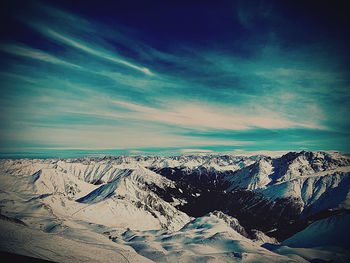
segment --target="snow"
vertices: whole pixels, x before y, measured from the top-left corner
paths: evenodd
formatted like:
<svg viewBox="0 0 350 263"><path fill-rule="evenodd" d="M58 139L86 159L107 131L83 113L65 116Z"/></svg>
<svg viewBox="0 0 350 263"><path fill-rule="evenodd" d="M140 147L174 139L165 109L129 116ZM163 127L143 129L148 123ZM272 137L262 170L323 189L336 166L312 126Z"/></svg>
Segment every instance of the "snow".
<svg viewBox="0 0 350 263"><path fill-rule="evenodd" d="M229 185L226 190L228 192L237 189L244 189L261 193L267 198L273 200L279 198L283 198L297 200L305 208L310 207L329 194L336 195L336 198L324 200L322 205L317 204L318 210L334 207L349 207L350 202L349 185L344 183L348 178L350 174L350 156L334 152L302 152L298 153L289 153L277 159L272 159L268 157L262 157L252 164L245 167L221 179ZM337 192L332 190L341 186L343 187L342 191ZM317 212L314 207L312 212Z"/></svg>
<svg viewBox="0 0 350 263"><path fill-rule="evenodd" d="M271 163L271 159L262 158L256 162L249 166L244 167L243 169L237 171L237 173L232 177L223 178L225 182L226 181L232 185L226 190L229 191L237 187L242 188L249 190L254 190L264 188L271 182L271 178L269 177L273 172L273 168Z"/></svg>
<svg viewBox="0 0 350 263"><path fill-rule="evenodd" d="M246 231L236 219L221 212L213 212L198 218L192 218L180 211L175 206L187 203L185 199L172 197L170 203L165 201L151 189L150 185L166 191L177 187L174 182L150 170L154 168L177 167L199 176L209 173L214 176L210 179L228 183L227 192L238 188L260 193L267 199L289 198L302 204L301 209L314 213L328 208L339 209L350 209L350 157L336 152L301 152L287 154L276 159L264 156L245 157L233 156L183 156L167 157L127 156L96 158L0 160L0 213L24 225L0 219L0 243L2 250L62 262L100 262L102 257L103 262L146 262L151 260L157 262L305 262L315 259L346 261L350 258L346 248L346 239L349 235L349 214L340 215L315 222L302 231L278 245L276 240L267 236L262 231L252 230L255 238L249 239ZM267 243L272 244L269 250L264 247ZM177 191L184 194L186 187ZM201 194L193 192L192 196L197 197Z"/></svg>
<svg viewBox="0 0 350 263"><path fill-rule="evenodd" d="M286 240L282 242L280 246L276 246L272 247L271 251L287 256L292 254L297 255L305 260L319 262L327 261L336 262L343 262L345 263L350 261L350 245L348 241L348 238L350 234L349 226L350 220L350 212L345 212L347 213L340 214L314 222L305 229Z"/></svg>
<svg viewBox="0 0 350 263"><path fill-rule="evenodd" d="M101 258L105 262L152 262L131 250L127 250L117 244L106 239L101 235L97 235L93 233L89 233L87 240L72 238L68 238L59 234L51 233L46 233L42 231L30 228L14 223L0 220L0 244L1 250L9 252L62 263L75 262L101 262Z"/></svg>
<svg viewBox="0 0 350 263"><path fill-rule="evenodd" d="M256 244L262 245L266 243L273 244L279 244L279 243L275 238L267 236L264 232L257 230L252 230L253 234L254 234L255 238L253 239Z"/></svg>
<svg viewBox="0 0 350 263"><path fill-rule="evenodd" d="M332 246L337 246L350 248L350 243L348 242L348 238L350 235L350 231L349 227L350 221L350 213L343 214L337 215L317 221L313 223L305 229L292 237L284 241L282 244L291 247L309 247Z"/></svg>
<svg viewBox="0 0 350 263"><path fill-rule="evenodd" d="M227 222L223 213L210 213L205 216L195 219L189 223L180 230L175 232L143 231L127 231L121 234L117 231L109 233L112 240L119 244L128 244L134 248L139 254L149 258L157 262L201 262L205 261L222 262L295 262L293 259L273 253L266 249L261 247L253 241L243 236L234 230L234 226ZM231 220L235 221L233 217Z"/></svg>
<svg viewBox="0 0 350 263"><path fill-rule="evenodd" d="M347 207L349 198L348 193L350 187L347 183L350 179L350 167L346 166L341 168L308 176L303 176L292 180L276 183L271 185L265 189L259 189L258 191L262 193L267 197L272 199L281 198L294 198L299 200L304 207L319 203L325 195L332 193L332 198L328 198L327 200L323 200L322 206L320 206L318 210L340 206ZM345 189L341 192L339 186L344 184ZM333 190L339 188L339 191ZM316 212L315 208L313 211Z"/></svg>
<svg viewBox="0 0 350 263"><path fill-rule="evenodd" d="M132 169L118 169L109 163L108 169L104 162L100 168L93 162L86 164L82 163L47 160L38 160L38 165L30 160L15 161L14 167L10 170L5 166L3 170L5 174L1 175L1 196L6 204L3 210L19 215L32 214L43 210L42 205L46 206L55 217L67 217L99 224L103 224L110 227L131 227L142 230L151 229L159 229L165 226L169 229L179 229L190 220L188 216L161 199L144 187L145 182L156 184L160 187L173 187L173 182L143 167L137 166ZM106 181L115 180L101 185L95 185L88 183L97 179L106 177ZM26 200L35 199L40 203L34 204L37 208L27 211L31 204L25 203ZM29 194L24 198L19 198L15 195L19 192ZM9 198L16 201L15 207L10 202L5 202ZM6 164L11 166L13 162L2 161L2 165ZM28 171L34 174L23 174ZM109 173L112 169L116 174ZM7 175L12 172L15 176Z"/></svg>

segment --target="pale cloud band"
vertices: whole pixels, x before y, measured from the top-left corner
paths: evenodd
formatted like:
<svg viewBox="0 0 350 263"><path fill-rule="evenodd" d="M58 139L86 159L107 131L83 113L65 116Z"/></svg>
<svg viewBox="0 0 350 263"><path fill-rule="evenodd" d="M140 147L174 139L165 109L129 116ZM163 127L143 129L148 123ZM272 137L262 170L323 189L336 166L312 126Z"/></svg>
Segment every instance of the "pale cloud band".
<svg viewBox="0 0 350 263"><path fill-rule="evenodd" d="M212 150L204 149L180 149L180 152L183 153L210 153L214 152Z"/></svg>
<svg viewBox="0 0 350 263"><path fill-rule="evenodd" d="M44 27L40 26L39 30L45 34L73 47L81 50L92 55L117 63L139 71L151 76L154 75L149 69L144 67L140 67L120 58L117 57L109 52L109 53L106 51L98 50L98 48L91 48L82 42L77 41L69 37L59 33L49 28Z"/></svg>
<svg viewBox="0 0 350 263"><path fill-rule="evenodd" d="M123 101L113 100L112 103L130 110L134 112L126 114L126 117L166 123L176 125L183 127L190 127L196 129L202 129L209 128L216 129L239 130L247 130L255 128L276 129L293 128L298 127L319 129L323 128L316 124L304 123L300 123L289 120L278 115L277 113L266 110L258 110L264 114L262 115L257 112L253 112L248 115L243 113L239 108L232 107L226 108L223 110L215 109L215 107L197 105L193 103L182 103L168 102L166 108L157 108L145 106Z"/></svg>
<svg viewBox="0 0 350 263"><path fill-rule="evenodd" d="M3 44L5 45L0 45L0 50L4 52L9 53L14 55L27 57L33 59L39 60L50 63L66 66L78 69L82 68L78 65L73 64L60 59L46 53L39 50L27 47L23 45L11 44L12 45L6 44L8 45Z"/></svg>

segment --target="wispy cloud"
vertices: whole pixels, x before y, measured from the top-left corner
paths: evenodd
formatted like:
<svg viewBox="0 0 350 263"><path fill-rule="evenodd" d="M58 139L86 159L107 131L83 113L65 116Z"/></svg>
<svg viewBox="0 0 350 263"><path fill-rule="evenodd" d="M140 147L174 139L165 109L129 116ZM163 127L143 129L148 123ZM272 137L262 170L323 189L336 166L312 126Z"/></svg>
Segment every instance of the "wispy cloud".
<svg viewBox="0 0 350 263"><path fill-rule="evenodd" d="M268 151L264 150L256 151L246 151L241 149L237 149L231 152L232 153L241 156L249 156L260 155L264 155L272 157L279 157L289 152L289 150L283 151Z"/></svg>
<svg viewBox="0 0 350 263"><path fill-rule="evenodd" d="M0 76L12 79L13 80L20 80L25 82L32 83L32 84L36 83L36 80L30 77L22 76L24 75L14 73L6 72L0 72Z"/></svg>
<svg viewBox="0 0 350 263"><path fill-rule="evenodd" d="M137 150L129 150L129 153L135 154L139 154L143 153L143 151Z"/></svg>
<svg viewBox="0 0 350 263"><path fill-rule="evenodd" d="M180 152L183 153L210 153L214 152L212 150L204 149L180 149Z"/></svg>
<svg viewBox="0 0 350 263"><path fill-rule="evenodd" d="M203 129L207 128L216 129L241 130L246 130L256 128L277 129L293 127L314 128L321 128L316 125L308 123L299 123L284 118L277 113L262 109L259 109L264 115L257 112L253 112L249 115L234 107L229 107L221 110L205 106L197 105L193 103L181 103L174 106L174 102L166 104L169 106L162 108L157 108L145 106L123 101L113 100L112 103L130 110L134 112L127 115L130 118L134 118L177 125L184 127L188 127L196 129Z"/></svg>
<svg viewBox="0 0 350 263"><path fill-rule="evenodd" d="M152 78L145 78L129 74L125 74L117 72L105 71L99 71L95 73L97 73L100 75L107 77L123 85L143 90L147 90L148 92L151 90L163 90L166 88L169 92L169 89L174 89L179 87L179 83L172 82L166 79L162 79L160 76L156 76Z"/></svg>
<svg viewBox="0 0 350 263"><path fill-rule="evenodd" d="M61 65L79 69L81 69L82 68L78 65L70 63L51 55L44 52L40 50L35 49L21 45L11 44L12 45L6 44L8 45L3 44L5 45L0 45L0 50L4 52L19 56L27 57L29 58L38 60L59 65Z"/></svg>
<svg viewBox="0 0 350 263"><path fill-rule="evenodd" d="M249 144L251 142L245 142L226 140L209 140L205 138L195 137L186 137L175 134L168 130L161 130L157 131L151 128L136 124L132 125L114 126L98 125L100 126L82 125L61 125L61 127L40 127L34 123L31 125L26 124L26 130L18 129L14 132L10 133L1 132L1 139L8 141L30 141L35 143L39 142L44 145L59 147L107 149L132 149L146 147L180 147L185 149L185 147L200 147L204 145L209 146L211 145L216 146L231 146L235 147Z"/></svg>
<svg viewBox="0 0 350 263"><path fill-rule="evenodd" d="M147 75L155 75L147 68L138 66L130 62L115 55L110 52L103 50L99 47L91 47L87 44L82 41L79 41L73 38L63 34L57 32L45 26L33 24L35 28L41 32L46 35L62 42L72 47L76 48L85 52L92 55L108 60L112 62L120 64L138 71L142 72Z"/></svg>

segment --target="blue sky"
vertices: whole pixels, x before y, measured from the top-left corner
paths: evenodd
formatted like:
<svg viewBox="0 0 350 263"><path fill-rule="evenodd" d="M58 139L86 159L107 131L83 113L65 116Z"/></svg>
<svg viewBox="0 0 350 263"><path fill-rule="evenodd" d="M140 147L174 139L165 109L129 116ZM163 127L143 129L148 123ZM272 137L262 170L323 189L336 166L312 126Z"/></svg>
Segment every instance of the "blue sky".
<svg viewBox="0 0 350 263"><path fill-rule="evenodd" d="M100 1L54 1L32 2L8 1L2 11L1 17L0 70L0 148L1 152L74 149L91 150L115 149L128 153L167 153L314 150L329 150L350 151L349 135L350 121L349 116L349 42L347 10L344 6L327 1L310 1L306 4L301 1L251 1L189 1L182 3L167 1L128 1L111 5Z"/></svg>

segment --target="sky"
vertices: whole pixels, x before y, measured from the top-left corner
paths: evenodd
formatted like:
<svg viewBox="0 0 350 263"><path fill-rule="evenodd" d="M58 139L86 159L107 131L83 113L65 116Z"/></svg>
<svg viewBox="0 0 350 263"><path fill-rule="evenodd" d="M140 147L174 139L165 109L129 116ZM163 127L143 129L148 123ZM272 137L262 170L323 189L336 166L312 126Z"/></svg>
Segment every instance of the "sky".
<svg viewBox="0 0 350 263"><path fill-rule="evenodd" d="M101 1L5 1L1 9L0 46L0 153L18 152L23 154L35 151L114 151L132 154L212 153L272 151L333 150L350 153L350 111L350 57L349 10L343 1L224 1L117 1L113 4Z"/></svg>

